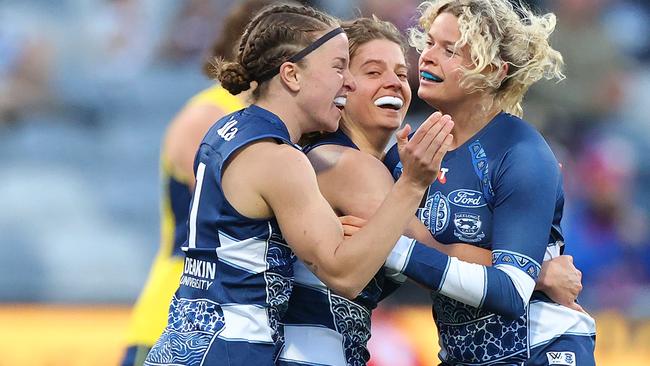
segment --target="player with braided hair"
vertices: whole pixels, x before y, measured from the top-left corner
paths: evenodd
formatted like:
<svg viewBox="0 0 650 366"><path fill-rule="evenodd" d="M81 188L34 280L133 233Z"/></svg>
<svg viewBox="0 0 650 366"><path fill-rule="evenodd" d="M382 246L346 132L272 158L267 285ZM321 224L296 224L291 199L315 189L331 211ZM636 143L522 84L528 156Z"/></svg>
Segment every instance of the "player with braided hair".
<svg viewBox="0 0 650 366"><path fill-rule="evenodd" d="M177 282L181 275L184 257L181 247L187 236L187 214L194 186L193 159L201 139L216 120L227 114L243 108L247 104L248 92L234 97L218 83L193 96L169 125L162 143L160 158L162 189L160 247L152 265L148 279L133 309L127 333L127 347L121 366L131 366L142 365L147 354L166 326L170 299L178 286ZM246 0L234 8L225 19L222 29L211 50L211 58L232 59L240 36L253 16L263 8L277 2L273 0ZM212 67L212 62L205 62L202 69L207 75Z"/></svg>
<svg viewBox="0 0 650 366"><path fill-rule="evenodd" d="M335 291L347 298L354 298L381 267L409 221L427 187L437 176L440 162L451 139L449 132L454 124L449 117L435 114L425 121L410 140L408 127L398 134L404 172L372 219L355 235L345 239L341 223L319 190L314 169L296 143L303 134L318 131L336 131L341 114L337 101L356 88L348 68L349 59L347 38L335 19L308 7L282 5L265 9L250 22L243 36L235 62L216 61L214 71L222 86L234 94L247 90L255 82L251 106L226 116L213 125L201 143L194 162L196 181L188 221L188 237L182 248L185 258L180 284L170 306L167 326L147 357L144 365L244 365L269 366L274 364L283 346L283 328L279 321L286 310L294 281L293 264L297 255L314 274Z"/></svg>

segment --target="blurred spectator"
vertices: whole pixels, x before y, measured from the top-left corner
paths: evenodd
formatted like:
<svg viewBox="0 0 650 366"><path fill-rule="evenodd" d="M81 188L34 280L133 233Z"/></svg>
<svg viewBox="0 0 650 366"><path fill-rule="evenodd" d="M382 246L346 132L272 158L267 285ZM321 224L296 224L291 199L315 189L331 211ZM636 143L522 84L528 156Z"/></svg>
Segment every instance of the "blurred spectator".
<svg viewBox="0 0 650 366"><path fill-rule="evenodd" d="M650 56L650 4L648 1L616 0L610 0L611 3L604 15L604 24L608 37L627 54L646 61Z"/></svg>
<svg viewBox="0 0 650 366"><path fill-rule="evenodd" d="M371 356L367 366L389 366L393 365L410 366L416 366L419 364L418 355L414 344L406 337L405 337L398 321L391 313L382 307L380 307L372 313L372 336L369 341L368 346Z"/></svg>
<svg viewBox="0 0 650 366"><path fill-rule="evenodd" d="M174 63L187 63L196 64L203 55L206 45L215 38L220 26L217 9L214 1L204 0L191 0L183 2L171 23L166 37L163 41L161 53L163 58L168 61Z"/></svg>
<svg viewBox="0 0 650 366"><path fill-rule="evenodd" d="M86 72L88 76L99 81L131 81L141 74L149 64L154 46L148 26L144 3L136 0L104 0L96 4L97 8L85 22L86 51L90 56Z"/></svg>
<svg viewBox="0 0 650 366"><path fill-rule="evenodd" d="M576 266L583 271L583 282L586 289L595 289L599 294L615 292L617 296L600 296L590 299L593 304L599 307L622 308L631 303L631 298L639 287L650 280L650 263L645 263L643 257L650 249L649 227L650 223L647 213L642 210L637 199L635 183L636 179L637 156L629 144L621 138L609 136L605 137L591 136L583 152L579 154L572 170L573 175L567 181L567 206L563 223L568 253L574 255Z"/></svg>
<svg viewBox="0 0 650 366"><path fill-rule="evenodd" d="M321 9L341 19L350 19L359 16L359 2L364 0L301 0L302 3Z"/></svg>
<svg viewBox="0 0 650 366"><path fill-rule="evenodd" d="M530 120L538 124L548 138L559 140L571 148L576 145L576 138L584 128L593 128L598 124L611 118L620 108L627 77L627 72L633 61L618 50L608 37L605 28L599 20L607 0L550 0L551 10L556 13L558 20L557 28L552 37L552 46L562 53L566 64L565 73L568 78L557 85L549 81L540 82L533 87L527 101L527 114Z"/></svg>
<svg viewBox="0 0 650 366"><path fill-rule="evenodd" d="M11 21L7 15L3 13L0 17L0 123L17 120L22 115L28 112L41 111L49 106L52 96L52 92L49 85L52 65L53 50L47 38L22 29L21 25Z"/></svg>

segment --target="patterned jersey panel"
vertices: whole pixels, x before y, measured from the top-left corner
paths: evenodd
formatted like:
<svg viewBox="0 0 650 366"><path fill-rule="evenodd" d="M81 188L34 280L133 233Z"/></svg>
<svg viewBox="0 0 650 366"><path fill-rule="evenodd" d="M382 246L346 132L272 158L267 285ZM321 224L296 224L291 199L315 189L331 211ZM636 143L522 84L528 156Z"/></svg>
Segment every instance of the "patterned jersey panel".
<svg viewBox="0 0 650 366"><path fill-rule="evenodd" d="M478 365L487 364L500 360L506 359L514 364L525 360L528 344L526 324L527 320L525 316L515 320L510 320L483 310L472 307L445 296L433 293L432 298L437 317L436 322L443 350L446 355L444 360L448 362L459 362Z"/></svg>
<svg viewBox="0 0 650 366"><path fill-rule="evenodd" d="M297 260L294 266L295 284L291 297L290 305L283 322L292 329L287 335L285 349L280 358L280 365L307 364L326 364L334 366L361 366L366 364L370 356L367 346L370 335L370 315L382 295L386 278L383 268L378 272L353 302L331 292L326 285L310 272L303 262ZM360 150L342 130L320 136L317 140L304 147L303 151L308 152L322 145L338 145ZM313 348L312 334L318 334L321 339L333 339L332 343L319 341L317 349ZM322 358L324 354L341 355L327 360Z"/></svg>

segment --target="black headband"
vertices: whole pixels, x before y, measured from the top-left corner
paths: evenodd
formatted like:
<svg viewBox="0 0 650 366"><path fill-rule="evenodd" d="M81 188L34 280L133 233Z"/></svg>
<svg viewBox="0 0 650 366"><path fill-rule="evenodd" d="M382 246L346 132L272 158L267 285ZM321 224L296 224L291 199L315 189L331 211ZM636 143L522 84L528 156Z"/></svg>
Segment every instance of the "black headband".
<svg viewBox="0 0 650 366"><path fill-rule="evenodd" d="M302 59L329 40L334 37L341 33L345 33L341 26L332 30L325 34L309 45L296 54L291 57L287 60L283 62L291 62L296 63ZM259 84L272 78L280 72L280 65L276 68L269 71L256 78L256 80Z"/></svg>

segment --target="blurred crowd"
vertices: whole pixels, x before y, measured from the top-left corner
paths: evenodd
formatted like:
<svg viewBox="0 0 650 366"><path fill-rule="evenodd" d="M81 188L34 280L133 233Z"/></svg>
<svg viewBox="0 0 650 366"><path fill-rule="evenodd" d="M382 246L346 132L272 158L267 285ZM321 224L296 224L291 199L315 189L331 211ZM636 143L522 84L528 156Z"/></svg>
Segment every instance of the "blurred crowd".
<svg viewBox="0 0 650 366"><path fill-rule="evenodd" d="M211 82L200 75L201 63L226 11L237 0L28 0L7 0L0 2L0 203L0 242L10 255L0 256L0 301L108 302L131 303L142 286L158 243L158 150L163 128L186 99ZM565 219L566 249L584 274L584 307L596 310L617 309L636 317L650 317L650 159L650 105L650 4L640 0L529 0L532 7L555 12L559 22L552 42L565 58L567 79L559 83L539 83L525 99L525 117L543 132L563 166L566 195ZM418 0L315 0L306 2L344 18L374 14L406 29L414 24ZM407 120L417 124L428 112L428 107L414 100ZM411 52L412 88L417 88L417 53ZM404 301L411 299L408 289L399 293Z"/></svg>

